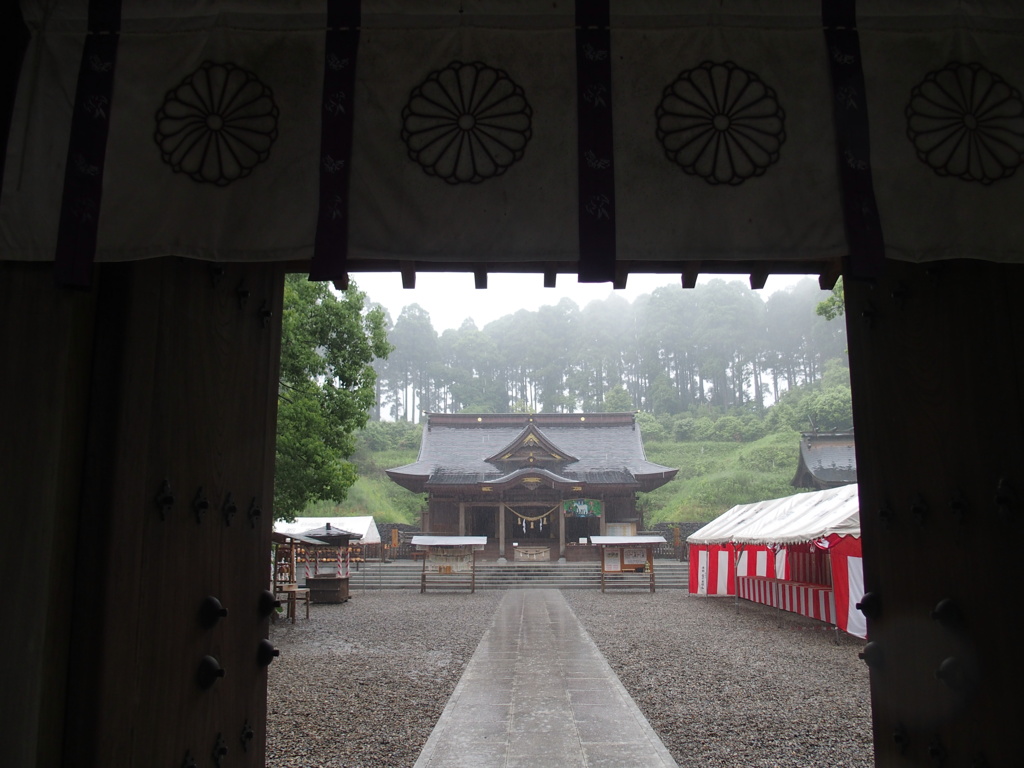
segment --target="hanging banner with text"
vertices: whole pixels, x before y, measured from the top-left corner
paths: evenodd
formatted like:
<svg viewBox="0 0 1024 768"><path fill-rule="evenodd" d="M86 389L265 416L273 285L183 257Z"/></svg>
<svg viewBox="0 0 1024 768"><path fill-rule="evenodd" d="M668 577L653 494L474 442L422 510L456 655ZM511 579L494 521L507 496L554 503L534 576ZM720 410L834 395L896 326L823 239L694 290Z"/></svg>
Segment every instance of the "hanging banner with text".
<svg viewBox="0 0 1024 768"><path fill-rule="evenodd" d="M621 555L621 549L618 547L603 547L603 555L602 568L605 573L616 573L621 572L622 568Z"/></svg>

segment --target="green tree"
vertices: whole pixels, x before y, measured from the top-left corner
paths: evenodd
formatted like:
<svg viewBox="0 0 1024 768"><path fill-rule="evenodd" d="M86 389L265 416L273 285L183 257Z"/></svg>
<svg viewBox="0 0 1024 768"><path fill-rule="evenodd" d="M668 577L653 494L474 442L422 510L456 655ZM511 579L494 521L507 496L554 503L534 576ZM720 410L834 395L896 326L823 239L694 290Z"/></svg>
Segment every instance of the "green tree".
<svg viewBox="0 0 1024 768"><path fill-rule="evenodd" d="M830 296L826 299L818 303L816 307L816 314L823 317L827 320L832 320L842 316L845 312L845 298L842 278L840 277L833 288Z"/></svg>
<svg viewBox="0 0 1024 768"><path fill-rule="evenodd" d="M788 389L770 411L766 420L767 431L776 431L780 429L812 430L847 430L852 428L852 403L848 368L842 359L835 358L824 363L824 373L819 381Z"/></svg>
<svg viewBox="0 0 1024 768"><path fill-rule="evenodd" d="M645 442L664 441L668 436L664 428L653 414L642 411L637 413L636 418L637 425L640 427L641 434Z"/></svg>
<svg viewBox="0 0 1024 768"><path fill-rule="evenodd" d="M646 362L645 378L647 385L646 402L658 412L674 413L703 401L703 392L699 391L696 352L695 328L698 308L697 293L672 286L664 286L653 291L641 315L641 352ZM674 398L666 396L664 389L665 381L659 377L666 376L676 394ZM665 407L671 401L671 407Z"/></svg>
<svg viewBox="0 0 1024 768"><path fill-rule="evenodd" d="M440 376L443 387L441 406L445 412L501 413L508 410L508 394L503 375L498 375L500 353L492 338L478 329L471 319L467 319L458 330L445 330L439 341L440 358L443 363Z"/></svg>
<svg viewBox="0 0 1024 768"><path fill-rule="evenodd" d="M533 385L533 398L530 403L544 413L572 412L575 405L575 397L568 392L567 373L578 365L578 351L580 332L580 309L571 299L564 298L556 305L541 306L536 313L527 338L534 340L526 351L525 361L529 368L529 378Z"/></svg>
<svg viewBox="0 0 1024 768"><path fill-rule="evenodd" d="M279 393L274 506L276 518L292 519L311 502L322 500L341 502L356 479L355 467L346 460L356 448L355 433L365 425L376 398L376 374L371 364L375 358L386 358L392 348L387 339L384 314L380 308L364 309L365 295L353 285L338 296L325 284L310 282L300 275L290 275L286 278L282 319L282 345Z"/></svg>
<svg viewBox="0 0 1024 768"><path fill-rule="evenodd" d="M620 385L608 391L604 396L603 409L606 412L627 412L635 410L635 407L630 396L623 386Z"/></svg>
<svg viewBox="0 0 1024 768"><path fill-rule="evenodd" d="M536 413L536 410L528 403L518 398L512 405L510 411L512 413L524 413L531 414Z"/></svg>
<svg viewBox="0 0 1024 768"><path fill-rule="evenodd" d="M850 374L848 361L842 358L833 358L825 362L821 381L823 387L827 388L835 386L844 386L849 388L850 384Z"/></svg>
<svg viewBox="0 0 1024 768"><path fill-rule="evenodd" d="M417 304L411 304L404 307L389 334L389 340L394 344L395 354L390 356L385 367L390 388L398 394L393 413L394 418L415 422L420 420L420 412L434 410L433 367L438 361L438 335L432 324L429 313Z"/></svg>
<svg viewBox="0 0 1024 768"><path fill-rule="evenodd" d="M764 399L761 389L761 371L757 362L765 344L766 321L764 304L756 293L738 282L713 279L697 291L697 313L695 321L695 338L698 348L698 367L702 390L710 383L710 403L718 407L728 407L746 402L751 393L759 408Z"/></svg>
<svg viewBox="0 0 1024 768"><path fill-rule="evenodd" d="M608 395L623 383L622 351L625 346L624 329L631 327L631 307L627 300L614 294L601 301L595 300L587 304L580 313L578 326L579 332L575 361L568 361L567 385L571 397L575 398L575 407L585 411L633 410L632 399L627 396L626 400L619 400L619 405L615 409L607 407Z"/></svg>
<svg viewBox="0 0 1024 768"><path fill-rule="evenodd" d="M656 415L675 414L682 410L682 405L677 391L670 381L668 375L663 372L656 376L649 389L648 404L649 409Z"/></svg>
<svg viewBox="0 0 1024 768"><path fill-rule="evenodd" d="M824 387L815 392L803 401L804 412L808 421L813 428L827 431L853 429L851 389L847 386L837 385L829 387Z"/></svg>
<svg viewBox="0 0 1024 768"><path fill-rule="evenodd" d="M360 446L370 452L381 452L400 449L416 450L420 443L421 427L407 422L393 422L369 421L359 435Z"/></svg>

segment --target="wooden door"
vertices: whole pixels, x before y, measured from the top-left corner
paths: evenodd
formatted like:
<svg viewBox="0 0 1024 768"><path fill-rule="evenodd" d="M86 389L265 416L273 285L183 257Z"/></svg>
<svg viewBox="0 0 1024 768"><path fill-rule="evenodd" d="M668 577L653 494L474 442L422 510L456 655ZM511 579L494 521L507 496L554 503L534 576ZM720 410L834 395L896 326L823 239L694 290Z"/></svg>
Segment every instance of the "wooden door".
<svg viewBox="0 0 1024 768"><path fill-rule="evenodd" d="M845 281L857 451L869 639L864 658L870 669L876 760L879 766L1020 766L1020 748L1016 741L1023 676L1019 655L1019 634L1015 629L1022 607L1020 568L1013 551L1024 528L1024 310L1018 294L1024 267L980 262L949 262L924 266L889 262L884 278L874 283Z"/></svg>
<svg viewBox="0 0 1024 768"><path fill-rule="evenodd" d="M93 380L74 601L68 719L65 749L66 764L180 768L186 765L262 766L264 761L267 660L268 606L261 602L271 579L272 485L283 270L277 265L212 265L177 258L103 266L98 272L98 302Z"/></svg>
<svg viewBox="0 0 1024 768"><path fill-rule="evenodd" d="M79 291L57 291L54 286L52 264L0 262L0 523L4 532L3 558L5 583L4 632L0 633L0 676L7 693L0 697L0 743L4 743L3 766L47 768L61 764L67 687L73 578L80 513L80 494L92 359L96 295Z"/></svg>

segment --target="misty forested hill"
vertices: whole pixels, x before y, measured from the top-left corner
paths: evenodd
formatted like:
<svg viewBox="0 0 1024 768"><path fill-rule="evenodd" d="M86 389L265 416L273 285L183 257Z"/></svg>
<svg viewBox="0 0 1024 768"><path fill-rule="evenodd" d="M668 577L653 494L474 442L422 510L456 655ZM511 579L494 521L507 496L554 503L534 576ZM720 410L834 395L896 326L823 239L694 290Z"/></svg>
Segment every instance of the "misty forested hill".
<svg viewBox="0 0 1024 768"><path fill-rule="evenodd" d="M794 387L821 380L828 360L845 357L844 323L829 322L814 313L825 295L811 278L764 298L741 282L716 279L689 291L669 285L630 302L614 295L581 308L568 299L535 311L521 310L478 328L468 320L460 329L436 333L428 314L416 304L406 306L397 318L389 318L388 339L396 348L386 360L377 361L379 415L385 419L418 422L423 412L494 412L523 411L566 412L643 410L657 415L682 413L709 407L720 413L738 407L760 409Z"/></svg>
<svg viewBox="0 0 1024 768"><path fill-rule="evenodd" d="M341 506L326 503L309 508L304 514L373 514L379 521L416 523L424 499L390 482L383 470L415 461L419 444L421 412L598 411L637 411L648 459L681 470L674 481L640 498L646 522L710 520L735 504L790 495L798 458L800 431L853 428L843 320L827 321L814 312L823 295L812 279L764 299L740 283L716 280L692 290L660 289L631 303L615 297L579 308L570 300L532 312L522 310L478 329L471 324L436 335L427 314L414 305L406 308L388 331L396 350L380 364L378 388L384 420L370 422L360 435L358 451L352 458L360 477Z"/></svg>

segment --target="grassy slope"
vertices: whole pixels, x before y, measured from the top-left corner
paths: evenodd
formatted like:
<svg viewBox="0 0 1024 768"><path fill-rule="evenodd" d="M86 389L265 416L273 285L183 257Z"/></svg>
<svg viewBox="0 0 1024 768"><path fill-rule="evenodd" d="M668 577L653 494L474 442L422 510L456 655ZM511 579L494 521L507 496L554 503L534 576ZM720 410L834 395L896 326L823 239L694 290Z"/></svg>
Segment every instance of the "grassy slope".
<svg viewBox="0 0 1024 768"><path fill-rule="evenodd" d="M373 452L362 450L354 459L359 472L359 478L349 490L346 500L339 505L329 502L323 502L311 505L303 512L303 516L359 516L372 515L378 523L402 523L418 525L420 509L425 505L424 496L410 492L389 479L384 470L417 461L417 449L403 450L393 450Z"/></svg>
<svg viewBox="0 0 1024 768"><path fill-rule="evenodd" d="M648 460L679 469L679 473L673 481L651 493L641 495L641 502L646 508L645 518L648 526L660 522L689 521L709 521L736 504L791 495L797 491L789 484L795 474L799 451L799 435L796 431L776 433L751 443L722 442L655 442L645 444Z"/></svg>

